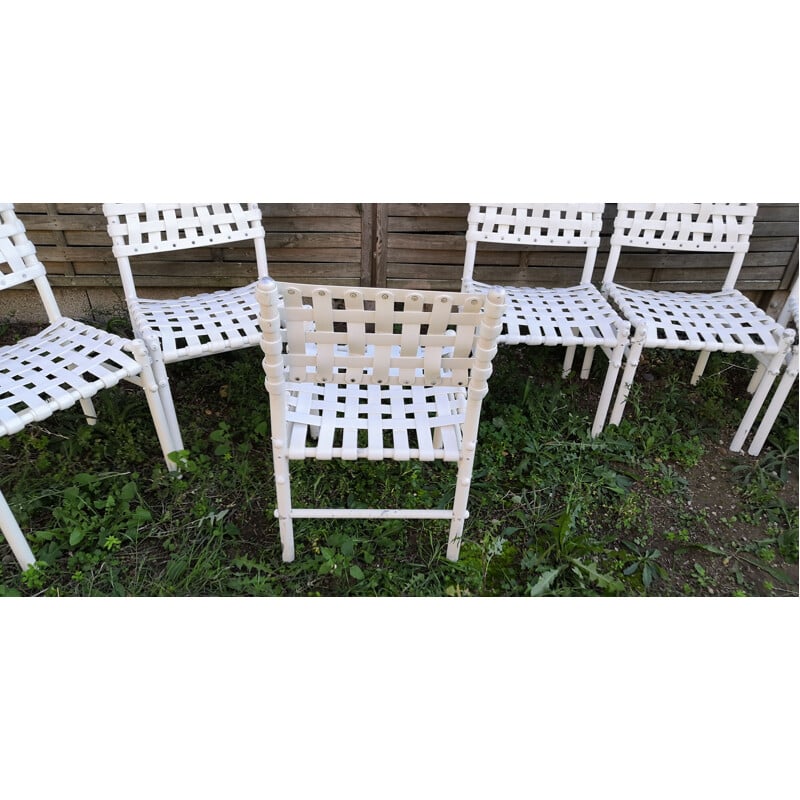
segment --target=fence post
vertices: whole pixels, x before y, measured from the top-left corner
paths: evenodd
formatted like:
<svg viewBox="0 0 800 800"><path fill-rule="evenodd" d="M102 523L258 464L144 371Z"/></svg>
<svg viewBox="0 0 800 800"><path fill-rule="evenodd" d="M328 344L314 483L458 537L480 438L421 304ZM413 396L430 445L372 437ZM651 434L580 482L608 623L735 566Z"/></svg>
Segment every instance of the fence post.
<svg viewBox="0 0 800 800"><path fill-rule="evenodd" d="M372 286L383 287L387 286L387 225L388 219L387 204L383 203L374 204L375 216L373 238L374 246L372 251L374 256L372 278Z"/></svg>

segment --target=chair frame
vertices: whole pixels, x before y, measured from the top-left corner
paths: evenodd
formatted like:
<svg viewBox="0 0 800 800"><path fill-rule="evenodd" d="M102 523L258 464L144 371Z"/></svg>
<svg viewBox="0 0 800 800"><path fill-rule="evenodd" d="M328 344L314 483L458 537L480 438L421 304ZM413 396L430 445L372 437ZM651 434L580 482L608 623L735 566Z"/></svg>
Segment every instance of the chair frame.
<svg viewBox="0 0 800 800"><path fill-rule="evenodd" d="M155 299L142 296L137 288L131 261L186 249L212 247L247 241L254 244L258 279L268 277L268 265L261 209L257 203L104 203L103 208L118 265L134 335L144 341L150 354L174 440L184 449L166 368L167 364L259 345L260 337L255 289L257 281L235 288L168 299Z"/></svg>
<svg viewBox="0 0 800 800"><path fill-rule="evenodd" d="M295 559L293 520L299 518L426 518L451 520L446 558L457 561L461 543L477 442L481 406L488 389L504 305L504 292L498 288L482 294L364 287L319 286L261 280L257 288L263 338L265 384L270 400L273 460L283 561ZM302 459L439 460L457 462L456 489L452 509L408 509L296 508L292 502L289 461ZM333 439L336 427L341 443Z"/></svg>
<svg viewBox="0 0 800 800"><path fill-rule="evenodd" d="M171 431L147 349L141 340L129 340L62 315L47 276L46 271L11 204L0 204L0 264L7 265L9 272L0 271L0 290L32 281L39 293L49 324L40 332L0 349L0 436L16 434L29 424L42 421L57 412L79 404L89 424L96 424L96 412L91 398L100 391L126 380L143 388L168 470L176 470L176 465L169 456L178 449L171 435ZM0 528L22 570L35 563L35 557L5 497L0 491Z"/></svg>
<svg viewBox="0 0 800 800"><path fill-rule="evenodd" d="M781 378L747 451L752 456L759 455L774 424L800 372L800 347L796 338L785 357ZM760 382L766 379L772 383L768 376L769 359L757 354L759 364L748 387L748 391L754 395L750 405L732 441L730 450L741 452L747 437L766 399L767 394L758 391ZM796 280L777 319L778 324L785 326L793 324L795 332L800 330L800 314L798 308L798 284Z"/></svg>
<svg viewBox="0 0 800 800"><path fill-rule="evenodd" d="M695 386L705 370L711 352L740 352L767 358L765 379L759 383L753 401L758 409L771 386L795 334L781 326L735 288L748 248L758 205L743 203L620 203L618 207L601 291L631 324L633 330L610 420L611 425L620 423L643 349L654 348L700 351L690 383ZM613 282L622 247L691 252L730 254L731 260L721 288L718 292L690 292L635 290Z"/></svg>
<svg viewBox="0 0 800 800"><path fill-rule="evenodd" d="M559 288L534 288L526 286L503 286L508 300L499 343L566 347L562 375L565 379L571 372L577 345L586 349L579 377L586 380L589 376L595 350L598 346L608 358L608 366L590 433L594 438L603 430L630 332L630 326L607 301L592 281L602 226L603 203L544 204L508 204L471 204L469 213L461 291L488 291L489 284L478 282L473 278L478 243L584 249L585 257L578 285Z"/></svg>

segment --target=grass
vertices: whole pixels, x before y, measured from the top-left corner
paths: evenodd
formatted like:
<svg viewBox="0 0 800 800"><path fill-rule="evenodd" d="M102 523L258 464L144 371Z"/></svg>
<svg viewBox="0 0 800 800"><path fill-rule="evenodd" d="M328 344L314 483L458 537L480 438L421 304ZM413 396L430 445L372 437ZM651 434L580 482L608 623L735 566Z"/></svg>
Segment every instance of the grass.
<svg viewBox="0 0 800 800"><path fill-rule="evenodd" d="M733 455L724 450L743 411L749 361L715 354L699 387L690 388L691 354L649 352L622 423L592 440L588 433L605 365L598 363L590 381L560 377L561 350L510 346L499 351L484 408L468 519L459 562L446 561L446 521L296 520L296 561L282 563L274 506L267 399L258 349L175 365L169 371L187 449L180 477L166 472L141 391L126 385L98 396L99 423L90 429L76 408L0 440L1 486L40 561L23 575L4 543L0 547L0 594L68 596L349 595L384 596L584 596L796 594L797 528L797 400L787 404L760 459ZM453 495L453 465L385 462L306 462L292 464L296 498L328 505L445 506ZM729 479L726 496L734 510L722 517L710 506L689 505L711 456Z"/></svg>

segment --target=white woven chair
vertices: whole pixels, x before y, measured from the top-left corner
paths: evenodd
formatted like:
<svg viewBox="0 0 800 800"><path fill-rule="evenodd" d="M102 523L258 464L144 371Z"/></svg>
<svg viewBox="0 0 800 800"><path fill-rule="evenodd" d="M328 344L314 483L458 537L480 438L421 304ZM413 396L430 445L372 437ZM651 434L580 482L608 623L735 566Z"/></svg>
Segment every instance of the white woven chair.
<svg viewBox="0 0 800 800"><path fill-rule="evenodd" d="M438 518L451 520L447 558L458 559L475 454L481 405L486 392L505 300L501 288L478 294L391 289L278 284L266 279L258 284L257 295L260 303L266 387L269 392L278 516L284 561L294 559L293 518ZM307 459L342 459L448 461L458 465L453 509L401 509L295 508L292 502L289 461Z"/></svg>
<svg viewBox="0 0 800 800"><path fill-rule="evenodd" d="M504 286L508 298L499 343L567 347L562 376L570 374L577 345L586 348L580 378L588 378L595 350L598 346L608 358L608 367L591 431L596 437L603 429L629 335L630 325L619 315L591 282L599 244L604 203L579 203L575 204L472 204L469 211L464 269L462 276L462 292L487 291L490 285L474 279L477 244L482 242L512 246L539 246L547 248L579 248L586 252L578 285L561 288L533 288L526 286ZM528 250L520 258L529 259Z"/></svg>
<svg viewBox="0 0 800 800"><path fill-rule="evenodd" d="M694 386L702 375L711 352L742 352L767 359L766 378L759 383L754 399L757 408L762 403L784 359L794 334L771 318L734 287L748 249L757 208L755 204L729 203L689 203L667 204L619 204L601 290L633 325L631 342L610 421L614 425L621 420L643 347L697 351L699 355L690 383ZM710 293L636 290L615 283L614 278L621 251L625 247L648 248L698 254L686 260L685 269L709 270L708 253L730 255L730 262L720 291Z"/></svg>
<svg viewBox="0 0 800 800"><path fill-rule="evenodd" d="M748 449L748 453L753 456L758 456L800 372L799 346L796 338L786 356L781 379L764 414ZM769 359L761 354L757 354L759 365L747 389L755 395L731 443L731 450L741 452L748 434L756 420L766 398L766 394L758 392L759 383L764 380L774 381L768 376ZM780 325L793 324L795 332L800 330L800 321L798 317L798 285L796 281L777 320Z"/></svg>
<svg viewBox="0 0 800 800"><path fill-rule="evenodd" d="M269 276L261 210L257 203L223 203L201 204L166 203L108 203L103 205L135 336L144 341L153 359L153 368L160 386L174 441L183 444L170 389L165 365L199 357L259 345L258 306L255 299L255 281L237 288L170 299L152 299L140 295L130 259L151 259L173 251L253 241L258 278ZM163 259L157 268L167 272L171 265Z"/></svg>
<svg viewBox="0 0 800 800"><path fill-rule="evenodd" d="M100 390L112 387L125 379L143 387L167 465L171 470L177 468L168 455L178 449L172 439L147 351L142 341L131 341L63 316L46 276L46 271L11 204L0 204L0 291L31 281L39 292L49 323L41 332L0 349L0 437L15 434L29 424L46 419L58 411L80 404L89 424L95 424L95 411L91 399ZM34 556L5 498L0 492L0 528L23 570L35 562Z"/></svg>

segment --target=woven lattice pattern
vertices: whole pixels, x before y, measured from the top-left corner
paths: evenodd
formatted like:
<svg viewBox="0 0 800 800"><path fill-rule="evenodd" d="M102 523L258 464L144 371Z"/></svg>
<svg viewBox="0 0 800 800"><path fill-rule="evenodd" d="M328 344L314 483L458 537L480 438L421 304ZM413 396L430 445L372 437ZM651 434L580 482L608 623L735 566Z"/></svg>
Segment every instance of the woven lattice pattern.
<svg viewBox="0 0 800 800"><path fill-rule="evenodd" d="M483 296L419 291L323 286L303 287L288 284L279 286L284 302L283 312L288 348L285 359L290 382L466 386L473 361L472 352L483 306Z"/></svg>
<svg viewBox="0 0 800 800"><path fill-rule="evenodd" d="M592 284L602 225L603 203L578 203L574 204L474 204L470 206L462 283L462 291L488 291L490 285L473 280L478 244L483 242L521 247L537 246L549 249L579 249L583 251L583 265L578 284L560 288L541 288L530 285L535 281L520 280L521 285L504 287L507 300L499 342L503 344L562 346L566 348L562 373L565 377L571 371L576 347L586 347L581 374L583 380L589 377L595 349L599 347L608 360L608 368L592 426L592 435L597 435L603 429L614 384L628 339L630 327ZM520 267L527 263L528 256L523 251L520 255ZM484 267L484 280L489 269Z"/></svg>
<svg viewBox="0 0 800 800"><path fill-rule="evenodd" d="M612 286L608 295L637 329L644 326L647 334L642 346L697 350L754 353L759 352L772 354L777 352L783 328L739 292L696 293L636 291L619 286Z"/></svg>
<svg viewBox="0 0 800 800"><path fill-rule="evenodd" d="M620 423L644 348L660 348L698 351L698 356L691 380L693 386L700 380L712 352L743 352L755 357L763 377L731 443L731 449L738 451L751 426L757 411L769 391L792 340L791 334L734 287L747 252L757 205L742 203L619 204L601 291L633 326L621 380L610 418L612 424ZM717 251L729 255L730 263L720 291L710 293L633 290L613 282L621 251L627 246L696 252L695 258L688 258L684 267L708 268L709 254Z"/></svg>
<svg viewBox="0 0 800 800"><path fill-rule="evenodd" d="M154 336L159 339L164 361L168 363L207 353L258 345L260 338L258 305L255 298L255 283L240 288L167 300L138 299L129 303L131 319L138 336L150 342Z"/></svg>
<svg viewBox="0 0 800 800"><path fill-rule="evenodd" d="M46 419L59 410L70 408L82 399L90 398L102 389L110 387L129 377L139 375L142 366L123 350L129 343L118 337L75 321L65 319L50 326L40 333L0 349L0 435L14 434L30 423Z"/></svg>
<svg viewBox="0 0 800 800"><path fill-rule="evenodd" d="M28 281L45 274L44 266L38 260L34 246L27 237L24 226L14 212L12 204L2 203L0 207L0 289L7 288Z"/></svg>
<svg viewBox="0 0 800 800"><path fill-rule="evenodd" d="M255 298L255 283L231 289L171 299L152 299L139 296L129 257L180 249L204 247L249 239L253 242L259 278L268 276L261 211L257 203L223 203L202 205L177 203L161 204L104 204L103 208L108 220L108 229L118 261L134 330L137 336L144 339L157 364L168 363L255 345L259 343L258 308Z"/></svg>
<svg viewBox="0 0 800 800"><path fill-rule="evenodd" d="M249 240L253 246L258 278L268 278L267 255L260 206L256 203L223 203L201 204L175 203L108 203L103 206L135 335L143 340L152 358L153 369L169 424L173 441L182 447L182 440L165 364L257 345L260 338L254 283L232 289L171 299L154 299L141 296L131 262L143 256L152 258L173 251L222 245ZM163 259L163 269L169 269L169 259Z"/></svg>
<svg viewBox="0 0 800 800"><path fill-rule="evenodd" d="M604 203L588 204L480 204L472 205L468 217L467 241L477 241L526 245L555 245L579 247L598 247L600 240L600 233Z"/></svg>
<svg viewBox="0 0 800 800"><path fill-rule="evenodd" d="M11 204L0 204L0 290L29 280L33 280L51 324L39 333L8 346L0 347L0 437L16 433L29 424L47 419L56 412L79 404L88 422L94 423L95 411L91 398L102 389L113 387L125 378L145 388L145 395L168 468L174 470L176 465L168 455L183 447L172 434L162 401L162 394L151 367L144 343L137 340L131 341L62 316L44 269ZM35 562L35 557L6 500L0 491L0 530L23 570Z"/></svg>
<svg viewBox="0 0 800 800"><path fill-rule="evenodd" d="M108 232L114 242L113 251L116 257L159 253L188 248L235 242L264 235L261 213L257 203L223 203L201 204L166 203L109 203L102 206L108 221Z"/></svg>
<svg viewBox="0 0 800 800"><path fill-rule="evenodd" d="M517 344L559 346L602 346L615 347L619 340L618 329L622 323L617 313L597 289L589 285L560 289L545 289L505 286L507 302L506 311L503 317L503 329L498 341L504 344ZM488 285L468 280L465 287L467 291L488 291Z"/></svg>
<svg viewBox="0 0 800 800"><path fill-rule="evenodd" d="M296 388L290 385L287 393L288 459L301 459L311 456L320 459L341 458L349 461L359 458L407 460L412 459L458 461L466 403L465 391L443 387L361 385L355 384L342 385L330 383L324 385L302 384Z"/></svg>
<svg viewBox="0 0 800 800"><path fill-rule="evenodd" d="M283 284L265 278L257 285L266 389L269 393L272 448L279 527L285 562L294 560L293 519L315 517L449 519L448 559L457 561L465 522L483 398L487 392L505 301L504 292L496 287L485 294ZM299 508L292 502L290 460L306 459L439 460L458 463L452 508Z"/></svg>
<svg viewBox="0 0 800 800"><path fill-rule="evenodd" d="M639 204L619 204L612 244L652 248L681 249L704 251L739 252L747 251L757 208L756 204L736 203L703 203L669 204L643 203Z"/></svg>

